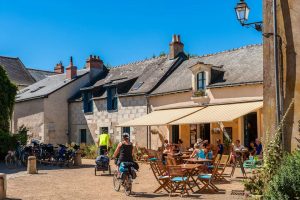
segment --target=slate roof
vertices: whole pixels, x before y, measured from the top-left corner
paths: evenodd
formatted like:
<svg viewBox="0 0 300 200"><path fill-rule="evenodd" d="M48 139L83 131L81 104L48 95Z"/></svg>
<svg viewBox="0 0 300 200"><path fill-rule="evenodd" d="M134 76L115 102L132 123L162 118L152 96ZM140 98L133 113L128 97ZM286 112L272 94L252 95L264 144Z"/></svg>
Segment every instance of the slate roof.
<svg viewBox="0 0 300 200"><path fill-rule="evenodd" d="M39 81L49 76L57 74L53 71L49 71L37 69L27 68L27 70L36 81Z"/></svg>
<svg viewBox="0 0 300 200"><path fill-rule="evenodd" d="M203 62L205 64L213 64L213 70L217 70L223 72L224 76L220 78L215 78L213 83L209 84L207 88L231 86L235 85L240 84L262 83L263 79L263 50L262 45L251 45L231 50L213 54L200 56L191 58L185 61L157 88L151 94L155 95L163 93L167 93L174 92L190 90L192 89L192 73L189 68L199 62Z"/></svg>
<svg viewBox="0 0 300 200"><path fill-rule="evenodd" d="M151 91L166 74L171 69L174 64L180 60L182 61L181 57L171 60L166 56L158 57L128 64L123 65L110 68L106 76L102 79L96 82L93 86L94 88L99 87L103 87L111 85L116 85L120 84L125 83L131 84L128 89L123 95L135 95L140 94L144 94ZM105 91L100 97L106 97ZM118 91L119 95L121 95Z"/></svg>
<svg viewBox="0 0 300 200"><path fill-rule="evenodd" d="M35 80L26 69L24 65L19 58L15 58L11 57L0 56L0 64L4 69L7 73L10 80L18 86L27 86L32 84L36 82Z"/></svg>
<svg viewBox="0 0 300 200"><path fill-rule="evenodd" d="M49 76L19 91L16 97L16 102L18 102L32 99L41 98L45 97L50 94L70 83L89 73L89 70L85 69L83 69L77 71L77 77L71 80L67 79L66 78L66 74L60 74Z"/></svg>

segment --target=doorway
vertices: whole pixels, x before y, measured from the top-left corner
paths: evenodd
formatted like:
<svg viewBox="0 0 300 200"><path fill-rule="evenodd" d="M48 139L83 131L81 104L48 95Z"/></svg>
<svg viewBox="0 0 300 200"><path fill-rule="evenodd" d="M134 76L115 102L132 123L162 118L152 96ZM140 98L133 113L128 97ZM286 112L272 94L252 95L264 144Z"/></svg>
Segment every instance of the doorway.
<svg viewBox="0 0 300 200"><path fill-rule="evenodd" d="M250 142L255 142L255 140L258 136L257 129L257 114L255 111L254 113L250 113L244 116L244 144L247 148L248 147L250 146Z"/></svg>
<svg viewBox="0 0 300 200"><path fill-rule="evenodd" d="M172 125L172 143L178 144L179 136L179 125Z"/></svg>
<svg viewBox="0 0 300 200"><path fill-rule="evenodd" d="M210 125L209 123L207 124L200 124L200 138L204 140L208 140L209 144L210 142Z"/></svg>

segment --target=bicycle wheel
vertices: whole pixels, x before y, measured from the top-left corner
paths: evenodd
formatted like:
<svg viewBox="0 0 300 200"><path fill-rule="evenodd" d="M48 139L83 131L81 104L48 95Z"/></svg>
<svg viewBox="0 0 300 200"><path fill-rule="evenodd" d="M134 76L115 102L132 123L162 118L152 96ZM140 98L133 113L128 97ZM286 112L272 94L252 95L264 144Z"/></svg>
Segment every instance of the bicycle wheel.
<svg viewBox="0 0 300 200"><path fill-rule="evenodd" d="M118 178L118 173L116 170L114 173L113 179L113 183L115 191L119 191L121 186L120 183L119 179Z"/></svg>
<svg viewBox="0 0 300 200"><path fill-rule="evenodd" d="M124 191L127 196L129 196L131 194L132 188L132 184L131 179L127 173L124 178Z"/></svg>

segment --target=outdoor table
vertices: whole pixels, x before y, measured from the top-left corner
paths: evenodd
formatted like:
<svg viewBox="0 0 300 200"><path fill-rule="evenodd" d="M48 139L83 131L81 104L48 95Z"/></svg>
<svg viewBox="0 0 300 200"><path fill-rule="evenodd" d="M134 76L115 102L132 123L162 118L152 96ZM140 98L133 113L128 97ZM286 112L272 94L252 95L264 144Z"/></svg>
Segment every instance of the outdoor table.
<svg viewBox="0 0 300 200"><path fill-rule="evenodd" d="M183 159L187 159L191 157L188 155L184 155L186 154L179 156Z"/></svg>
<svg viewBox="0 0 300 200"><path fill-rule="evenodd" d="M202 165L200 164L180 164L179 166L184 170L186 171L188 176L187 178L188 182L190 182L189 180L190 178L192 183L193 182L195 186L197 186L200 191L200 188L198 184L197 183L197 182L193 176L198 175L199 172L202 167ZM192 192L194 193L194 192L191 185L189 184L188 184Z"/></svg>
<svg viewBox="0 0 300 200"><path fill-rule="evenodd" d="M235 153L239 156L236 156L236 160L232 168L231 177L233 176L235 172L235 169L239 164L244 177L245 178L247 177L246 174L245 170L243 166L244 161L244 157L245 153L248 153L248 150L246 149L242 149L244 150L239 151L241 150L235 150Z"/></svg>
<svg viewBox="0 0 300 200"><path fill-rule="evenodd" d="M202 164L206 162L213 162L213 160L207 159L201 159L193 158L190 158L186 159L182 159L187 163Z"/></svg>

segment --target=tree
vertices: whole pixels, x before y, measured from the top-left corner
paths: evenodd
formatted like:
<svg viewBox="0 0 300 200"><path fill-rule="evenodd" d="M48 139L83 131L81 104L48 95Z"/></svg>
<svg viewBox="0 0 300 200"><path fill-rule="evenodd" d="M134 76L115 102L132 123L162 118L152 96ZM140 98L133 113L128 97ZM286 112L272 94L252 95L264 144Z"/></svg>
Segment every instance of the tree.
<svg viewBox="0 0 300 200"><path fill-rule="evenodd" d="M17 88L9 79L5 71L1 65L0 67L0 132L9 132L10 122L10 120L12 116L14 103L15 103L15 97L17 93Z"/></svg>

